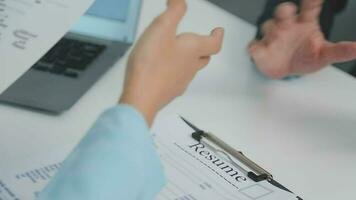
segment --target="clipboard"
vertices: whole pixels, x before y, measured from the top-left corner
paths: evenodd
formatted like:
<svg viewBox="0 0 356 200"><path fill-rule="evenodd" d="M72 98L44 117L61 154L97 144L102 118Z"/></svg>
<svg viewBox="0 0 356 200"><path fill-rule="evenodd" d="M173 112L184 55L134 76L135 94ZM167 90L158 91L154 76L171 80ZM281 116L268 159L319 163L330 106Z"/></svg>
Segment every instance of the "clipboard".
<svg viewBox="0 0 356 200"><path fill-rule="evenodd" d="M191 134L192 138L199 142L203 144L215 152L215 153L224 155L231 164L238 168L242 171L246 173L249 178L256 182L266 181L272 185L280 189L295 194L290 190L281 184L273 178L273 175L256 163L243 154L244 153L235 149L211 133L201 130L184 118L180 117L186 124L195 131ZM237 160L241 163L249 169L247 169L234 161L231 157ZM297 200L303 200L301 197L297 196ZM214 146L218 147L219 149L215 148Z"/></svg>

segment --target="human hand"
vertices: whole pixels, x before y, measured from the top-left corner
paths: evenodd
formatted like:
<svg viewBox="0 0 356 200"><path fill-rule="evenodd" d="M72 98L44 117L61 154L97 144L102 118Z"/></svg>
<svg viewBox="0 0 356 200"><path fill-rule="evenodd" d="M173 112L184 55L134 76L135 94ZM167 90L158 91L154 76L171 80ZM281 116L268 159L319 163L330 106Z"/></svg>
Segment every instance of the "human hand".
<svg viewBox="0 0 356 200"><path fill-rule="evenodd" d="M347 42L333 43L326 40L321 30L319 22L319 16L322 9L323 0L302 0L300 14L297 15L297 8L295 4L291 3L284 3L278 6L275 12L275 17L264 24L262 28L264 36L261 41L255 41L251 42L248 48L249 53L255 62L259 70L269 77L278 79L293 74L305 74L315 72L330 64L352 60L356 58L356 42Z"/></svg>
<svg viewBox="0 0 356 200"><path fill-rule="evenodd" d="M155 19L151 25L146 30L139 40L130 56L128 64L124 88L120 103L128 104L135 107L144 114L148 123L151 124L157 112L177 97L183 94L188 85L194 77L197 72L209 63L211 55L219 53L222 45L224 30L220 28L213 30L210 36L202 36L192 33L184 33L177 36L176 33L177 27L184 15L187 8L185 0L169 0L167 10Z"/></svg>

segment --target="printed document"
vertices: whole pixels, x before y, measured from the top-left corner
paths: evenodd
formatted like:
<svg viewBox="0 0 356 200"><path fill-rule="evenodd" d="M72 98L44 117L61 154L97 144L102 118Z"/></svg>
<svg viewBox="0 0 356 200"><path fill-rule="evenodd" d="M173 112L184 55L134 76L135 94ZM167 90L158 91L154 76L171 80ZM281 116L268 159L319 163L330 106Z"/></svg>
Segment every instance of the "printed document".
<svg viewBox="0 0 356 200"><path fill-rule="evenodd" d="M177 116L174 116L159 120L159 122L153 129L154 138L157 149L162 161L168 182L156 199L157 200L297 200L296 195L278 188L265 181L259 182L255 182L247 177L245 172L229 163L229 161L216 154L202 144L194 140L191 136L193 130L189 127ZM65 156L63 152L55 153L51 152L45 155L27 160L28 164L21 168L8 170L4 173L0 173L0 199L5 200L30 200L34 199L56 173L60 167Z"/></svg>
<svg viewBox="0 0 356 200"><path fill-rule="evenodd" d="M34 64L67 32L72 24L76 22L83 13L87 10L94 0L7 0L0 0L0 56L1 60L0 69L0 94Z"/></svg>

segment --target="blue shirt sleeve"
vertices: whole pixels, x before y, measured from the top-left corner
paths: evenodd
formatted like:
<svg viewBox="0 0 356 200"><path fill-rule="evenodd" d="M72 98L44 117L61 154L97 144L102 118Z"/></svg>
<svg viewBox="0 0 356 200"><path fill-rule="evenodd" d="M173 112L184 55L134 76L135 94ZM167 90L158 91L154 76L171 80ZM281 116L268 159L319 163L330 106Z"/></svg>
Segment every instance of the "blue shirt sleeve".
<svg viewBox="0 0 356 200"><path fill-rule="evenodd" d="M158 156L155 151L155 147L145 120L140 113L130 106L124 105L120 105L108 110L102 114L92 128L68 157L55 177L51 180L49 184L41 193L38 200L109 200L113 199L124 200L152 200L159 193L165 182L163 173L163 169Z"/></svg>

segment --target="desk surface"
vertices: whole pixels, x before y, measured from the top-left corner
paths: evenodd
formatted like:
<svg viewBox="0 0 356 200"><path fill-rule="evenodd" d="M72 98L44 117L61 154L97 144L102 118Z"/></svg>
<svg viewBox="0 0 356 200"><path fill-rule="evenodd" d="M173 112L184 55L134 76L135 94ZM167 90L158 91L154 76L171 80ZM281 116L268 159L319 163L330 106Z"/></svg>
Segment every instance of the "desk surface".
<svg viewBox="0 0 356 200"><path fill-rule="evenodd" d="M255 27L217 8L204 0L189 0L189 11L179 31L193 31L201 33L207 33L216 26L226 27L226 37L223 52L214 58L210 65L198 75L185 95L166 108L155 122L159 123L159 118L171 113L178 113L186 117L199 126L215 133L235 147L240 149L274 174L275 178L306 199L353 199L356 161L356 108L353 104L356 99L356 85L353 78L333 68L328 68L318 73L292 81L268 81L255 70L245 50L248 41L254 37ZM124 65L127 59L127 55L120 61L69 111L59 116L51 116L17 108L0 105L0 118L1 124L0 139L0 152L2 160L6 162L6 167L18 165L28 157L58 151L66 153L77 143L99 114L105 109L115 104L121 91L124 73ZM145 0L139 28L140 34L146 26L165 6L165 0ZM5 163L1 161L0 170L5 168Z"/></svg>

